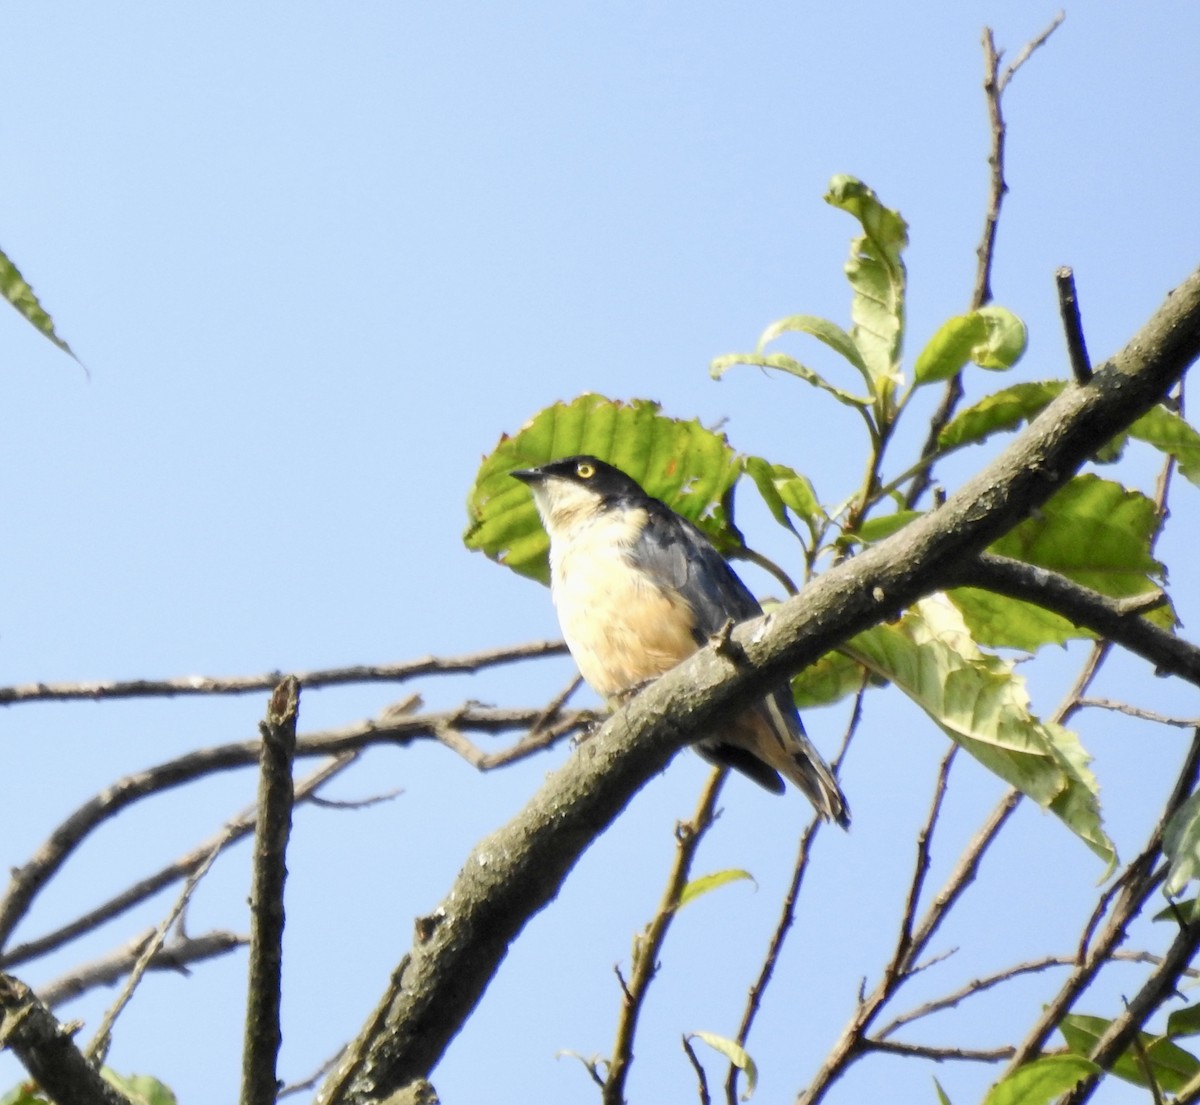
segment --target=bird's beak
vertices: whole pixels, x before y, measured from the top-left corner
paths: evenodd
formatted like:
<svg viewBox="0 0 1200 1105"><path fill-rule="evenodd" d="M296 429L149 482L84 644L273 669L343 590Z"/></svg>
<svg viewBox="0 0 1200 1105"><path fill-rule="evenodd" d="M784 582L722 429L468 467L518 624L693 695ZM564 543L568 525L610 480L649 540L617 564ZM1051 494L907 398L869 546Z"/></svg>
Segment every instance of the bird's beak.
<svg viewBox="0 0 1200 1105"><path fill-rule="evenodd" d="M544 474L539 468L513 470L509 473L512 477L530 485L540 482L543 478Z"/></svg>

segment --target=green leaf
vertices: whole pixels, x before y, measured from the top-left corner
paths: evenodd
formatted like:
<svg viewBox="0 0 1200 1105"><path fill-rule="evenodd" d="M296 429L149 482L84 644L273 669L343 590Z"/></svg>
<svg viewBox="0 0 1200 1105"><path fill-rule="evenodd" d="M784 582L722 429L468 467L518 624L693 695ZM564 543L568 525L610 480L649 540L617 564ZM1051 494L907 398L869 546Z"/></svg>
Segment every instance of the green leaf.
<svg viewBox="0 0 1200 1105"><path fill-rule="evenodd" d="M1167 1025L1167 1036L1173 1038L1200 1034L1200 1005L1195 1005L1175 1010L1169 1015Z"/></svg>
<svg viewBox="0 0 1200 1105"><path fill-rule="evenodd" d="M958 413L939 434L939 448L946 450L981 442L993 433L1011 431L1037 416L1067 385L1061 381L1042 381L1016 384L986 397L982 400Z"/></svg>
<svg viewBox="0 0 1200 1105"><path fill-rule="evenodd" d="M1200 485L1200 434L1181 416L1160 405L1153 408L1135 422L1128 430L1129 435L1147 443L1175 458L1179 466L1180 473L1193 484Z"/></svg>
<svg viewBox="0 0 1200 1105"><path fill-rule="evenodd" d="M1169 902L1167 906L1153 915L1152 922L1170 922L1180 926L1194 923L1200 919L1200 899L1191 898L1189 899Z"/></svg>
<svg viewBox="0 0 1200 1105"><path fill-rule="evenodd" d="M1168 1037L1139 1032L1138 1047L1127 1049L1111 1067L1111 1074L1140 1087L1150 1087L1151 1079L1159 1088L1176 1094L1200 1072L1200 1060L1175 1044ZM1058 1025L1071 1053L1089 1057L1112 1022L1105 1018L1070 1013Z"/></svg>
<svg viewBox="0 0 1200 1105"><path fill-rule="evenodd" d="M1163 850L1171 865L1162 890L1170 897L1178 896L1188 883L1200 876L1200 793L1192 793L1172 815L1164 830Z"/></svg>
<svg viewBox="0 0 1200 1105"><path fill-rule="evenodd" d="M792 680L791 687L794 700L798 708L803 709L831 704L858 693L869 673L860 662L841 652L831 652L806 668Z"/></svg>
<svg viewBox="0 0 1200 1105"><path fill-rule="evenodd" d="M1156 505L1146 496L1089 473L1070 481L1039 510L990 547L989 551L1053 571L1116 600L1155 591L1162 568L1149 551L1159 523ZM1033 651L1045 644L1061 644L1071 639L1094 637L1093 633L1035 605L970 587L950 591L950 598L960 610L977 641L991 647L1010 647ZM1145 615L1154 624L1170 629L1176 618L1169 604Z"/></svg>
<svg viewBox="0 0 1200 1105"><path fill-rule="evenodd" d="M825 391L845 405L860 409L871 406L870 398L857 396L828 382L818 373L786 354L728 354L714 358L710 363L710 375L716 380L734 365L747 365L765 368L771 368L787 372Z"/></svg>
<svg viewBox="0 0 1200 1105"><path fill-rule="evenodd" d="M755 485L771 513L779 523L791 531L796 532L789 515L789 510L802 520L814 536L827 520L811 482L788 466L771 463L760 457L748 456L742 458L742 468Z"/></svg>
<svg viewBox="0 0 1200 1105"><path fill-rule="evenodd" d="M1100 1073L1100 1068L1088 1059L1077 1055L1058 1054L1044 1056L1022 1065L993 1086L985 1098L983 1105L1046 1105L1071 1089L1090 1075Z"/></svg>
<svg viewBox="0 0 1200 1105"><path fill-rule="evenodd" d="M22 1082L0 1098L0 1105L54 1105L49 1098L42 1096L33 1082Z"/></svg>
<svg viewBox="0 0 1200 1105"><path fill-rule="evenodd" d="M805 315L793 315L771 324L761 335L756 347L756 353L762 353L767 345L785 333L804 333L816 338L841 355L861 374L870 387L873 382L869 369L863 360L860 351L851 336L834 322L817 316Z"/></svg>
<svg viewBox="0 0 1200 1105"><path fill-rule="evenodd" d="M908 243L907 225L899 213L884 206L871 188L851 176L839 175L832 179L825 199L827 203L852 215L862 226L864 233L853 240L845 271L854 292L851 312L854 325L850 335L872 380L876 398L880 397L899 380L899 364L904 330L906 274L902 254Z"/></svg>
<svg viewBox="0 0 1200 1105"><path fill-rule="evenodd" d="M0 294L36 329L46 337L56 346L76 359L75 355L66 342L57 335L50 315L44 310L32 289L15 265L4 252L0 250Z"/></svg>
<svg viewBox="0 0 1200 1105"><path fill-rule="evenodd" d="M912 510L899 510L890 514L871 517L862 522L853 536L866 544L871 544L882 540L897 532L914 519L921 516L923 512Z"/></svg>
<svg viewBox="0 0 1200 1105"><path fill-rule="evenodd" d="M744 1101L751 1097L756 1087L758 1075L756 1064L746 1051L733 1040L706 1031L696 1031L688 1034L688 1039L699 1039L720 1053L733 1065L746 1074L747 1087L740 1099Z"/></svg>
<svg viewBox="0 0 1200 1105"><path fill-rule="evenodd" d="M1005 308L992 305L952 318L942 325L916 359L914 367L914 381L919 385L945 380L954 376L970 362L991 370L1005 370L1011 368L1025 352L1027 341L1026 328L1021 320Z"/></svg>
<svg viewBox="0 0 1200 1105"><path fill-rule="evenodd" d="M676 908L681 908L697 898L709 892L732 882L745 880L751 882L757 889L757 883L749 872L739 869L725 869L690 881L682 888Z"/></svg>
<svg viewBox="0 0 1200 1105"><path fill-rule="evenodd" d="M933 1080L938 1100L939 1105L951 1105L951 1101L935 1076Z"/></svg>
<svg viewBox="0 0 1200 1105"><path fill-rule="evenodd" d="M177 1099L173 1092L157 1079L150 1076L142 1075L121 1076L106 1066L102 1071L103 1078L123 1092L135 1105L177 1105Z"/></svg>
<svg viewBox="0 0 1200 1105"><path fill-rule="evenodd" d="M587 393L569 403L558 403L541 411L512 437L505 435L482 463L468 499L469 524L463 542L518 572L544 582L548 580L548 541L527 488L509 475L513 469L539 465L557 458L582 453L594 454L624 470L652 494L701 527L722 548L737 544L726 525L720 502L740 474L739 460L724 436L702 427L699 422L665 418L657 404L643 399L624 403Z"/></svg>
<svg viewBox="0 0 1200 1105"><path fill-rule="evenodd" d="M1014 673L1014 665L979 649L954 607L940 595L912 606L899 621L874 627L850 640L844 650L876 674L893 683L924 710L947 735L991 771L1055 814L1109 865L1115 862L1114 847L1102 828L1096 780L1087 767L1089 760L1072 731L1038 719L1032 714L1024 679Z"/></svg>

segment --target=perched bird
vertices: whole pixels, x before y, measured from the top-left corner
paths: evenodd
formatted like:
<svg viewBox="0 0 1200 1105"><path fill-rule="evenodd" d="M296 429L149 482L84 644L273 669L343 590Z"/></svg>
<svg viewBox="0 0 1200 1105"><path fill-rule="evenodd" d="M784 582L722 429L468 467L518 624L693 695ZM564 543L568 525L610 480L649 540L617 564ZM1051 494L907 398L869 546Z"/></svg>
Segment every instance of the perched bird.
<svg viewBox="0 0 1200 1105"><path fill-rule="evenodd" d="M510 474L528 485L550 540L551 590L564 637L585 681L605 700L617 701L693 654L730 621L741 622L762 613L760 605L709 540L695 525L649 495L628 475L593 456L574 456ZM832 773L806 735L785 682L696 744L708 760L733 767L776 794L785 791L781 774L800 788L823 817L848 826L847 803Z"/></svg>

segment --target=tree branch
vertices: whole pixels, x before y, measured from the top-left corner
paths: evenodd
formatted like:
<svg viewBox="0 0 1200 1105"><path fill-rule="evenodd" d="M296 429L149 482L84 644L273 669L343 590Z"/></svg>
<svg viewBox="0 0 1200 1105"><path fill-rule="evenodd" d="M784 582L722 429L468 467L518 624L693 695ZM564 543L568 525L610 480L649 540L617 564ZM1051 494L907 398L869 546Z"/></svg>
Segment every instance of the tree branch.
<svg viewBox="0 0 1200 1105"><path fill-rule="evenodd" d="M549 902L584 850L676 752L723 711L763 693L768 686L940 586L956 564L979 553L1059 489L1097 448L1159 401L1200 352L1200 275L1198 271L1177 288L1136 336L1083 387L1068 387L1005 451L936 510L809 583L797 597L733 632L745 656L736 663L707 646L638 695L553 774L518 816L476 846L439 909L418 923L416 940L363 1031L317 1099L323 1105L364 1103L428 1074L477 1002L524 923Z"/></svg>
<svg viewBox="0 0 1200 1105"><path fill-rule="evenodd" d="M278 1093L277 1060L282 1038L280 1024L283 931L285 920L284 897L287 843L290 837L294 799L292 769L295 752L300 686L293 676L282 681L273 693L261 731L262 740L251 901L251 933L240 1105L274 1105Z"/></svg>

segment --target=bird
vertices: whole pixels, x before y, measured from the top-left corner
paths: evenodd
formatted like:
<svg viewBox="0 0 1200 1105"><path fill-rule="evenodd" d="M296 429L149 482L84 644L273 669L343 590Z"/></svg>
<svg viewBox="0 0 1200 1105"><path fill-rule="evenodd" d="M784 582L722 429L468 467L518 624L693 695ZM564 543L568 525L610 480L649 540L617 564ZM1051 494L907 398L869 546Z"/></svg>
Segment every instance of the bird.
<svg viewBox="0 0 1200 1105"><path fill-rule="evenodd" d="M607 703L617 704L698 650L729 625L762 614L760 604L700 528L645 491L630 475L592 455L575 455L533 467L511 470L511 476L527 485L550 542L551 593L564 638L585 682ZM698 751L711 762L732 767L773 793L784 793L787 778L804 793L822 818L849 827L849 807L834 774L806 735L786 681L694 743Z"/></svg>

